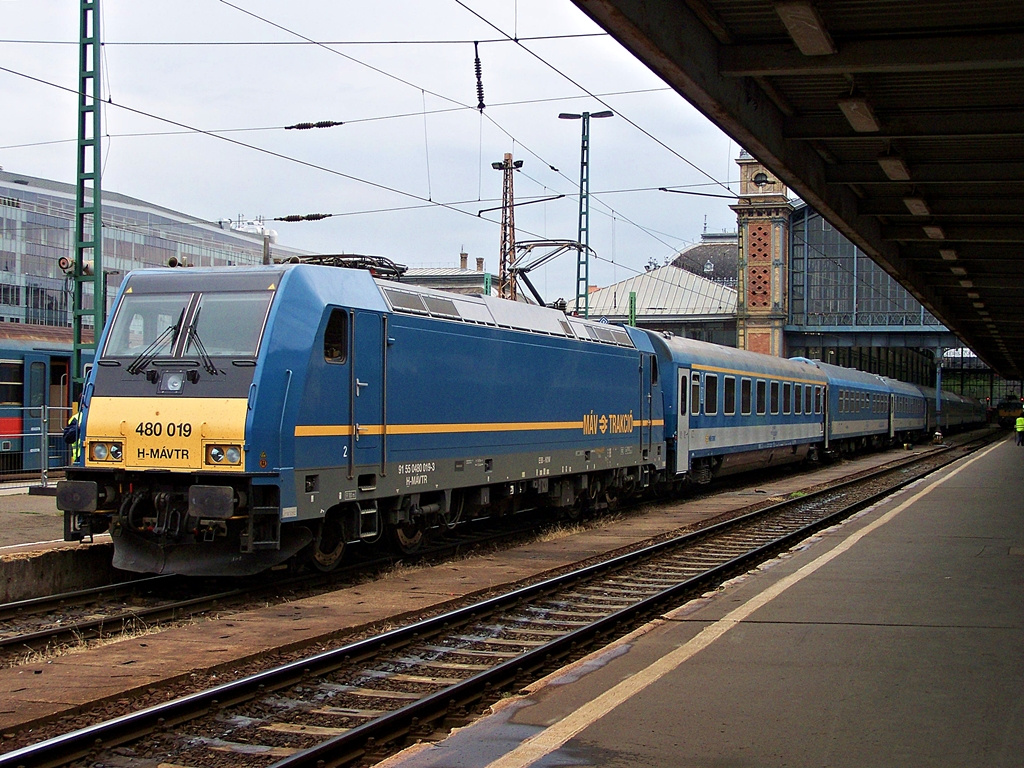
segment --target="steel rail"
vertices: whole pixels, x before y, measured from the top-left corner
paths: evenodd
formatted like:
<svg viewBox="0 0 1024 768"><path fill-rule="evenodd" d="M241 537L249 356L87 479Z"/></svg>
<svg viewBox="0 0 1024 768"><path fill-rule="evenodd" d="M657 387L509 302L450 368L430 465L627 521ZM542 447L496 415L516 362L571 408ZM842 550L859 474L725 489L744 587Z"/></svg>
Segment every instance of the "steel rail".
<svg viewBox="0 0 1024 768"><path fill-rule="evenodd" d="M628 566L680 546L691 544L799 504L808 504L879 476L907 470L907 464L883 469L795 499L791 499L658 543L458 609L212 688L0 755L0 768L19 766L59 766L150 733L300 682L304 678L329 672L351 662L380 654L465 622L592 577ZM393 741L491 694L527 672L541 668L597 637L605 636L624 623L635 622L666 602L718 582L726 575L749 566L870 505L960 457L948 454L944 463L913 475L824 517L647 598L480 673L275 763L274 768L341 765L366 754L378 745ZM937 458L931 453L917 461Z"/></svg>

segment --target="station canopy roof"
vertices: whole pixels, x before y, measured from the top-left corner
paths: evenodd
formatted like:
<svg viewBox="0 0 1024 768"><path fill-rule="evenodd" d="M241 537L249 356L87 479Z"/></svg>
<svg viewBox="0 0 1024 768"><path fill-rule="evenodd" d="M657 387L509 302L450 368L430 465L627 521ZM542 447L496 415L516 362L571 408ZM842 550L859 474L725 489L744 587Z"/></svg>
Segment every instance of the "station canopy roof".
<svg viewBox="0 0 1024 768"><path fill-rule="evenodd" d="M996 371L1009 379L1024 375L1024 8L1019 0L893 2L881 0L573 0L582 9L893 276Z"/></svg>

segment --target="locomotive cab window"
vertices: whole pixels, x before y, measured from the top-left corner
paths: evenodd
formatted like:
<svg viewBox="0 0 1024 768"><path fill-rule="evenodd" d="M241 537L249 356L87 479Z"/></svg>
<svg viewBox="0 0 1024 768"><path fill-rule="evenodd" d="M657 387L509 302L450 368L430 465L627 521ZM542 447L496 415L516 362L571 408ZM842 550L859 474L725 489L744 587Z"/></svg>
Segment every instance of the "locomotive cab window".
<svg viewBox="0 0 1024 768"><path fill-rule="evenodd" d="M186 309L191 299L191 294L185 293L169 294L125 294L117 309L104 351L105 356L133 356L153 347L152 351L157 356L170 354Z"/></svg>
<svg viewBox="0 0 1024 768"><path fill-rule="evenodd" d="M210 356L251 357L256 356L273 292L267 291L255 292L204 292L188 328L189 335L186 341L185 355L196 355L200 342Z"/></svg>
<svg viewBox="0 0 1024 768"><path fill-rule="evenodd" d="M206 355L228 357L256 357L273 295L273 291L208 291L200 293L139 293L125 294L116 310L103 355L110 357L136 356L144 352L153 357Z"/></svg>
<svg viewBox="0 0 1024 768"><path fill-rule="evenodd" d="M347 358L348 326L348 313L340 309L334 309L331 313L324 334L324 357L327 362L334 363L344 363Z"/></svg>

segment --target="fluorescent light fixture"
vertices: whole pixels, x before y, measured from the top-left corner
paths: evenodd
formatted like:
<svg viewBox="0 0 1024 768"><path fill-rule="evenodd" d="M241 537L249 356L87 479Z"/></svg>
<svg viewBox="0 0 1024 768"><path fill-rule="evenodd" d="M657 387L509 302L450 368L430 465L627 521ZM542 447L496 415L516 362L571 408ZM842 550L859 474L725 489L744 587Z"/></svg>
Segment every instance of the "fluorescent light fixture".
<svg viewBox="0 0 1024 768"><path fill-rule="evenodd" d="M958 257L957 252L953 249L940 249L939 253L942 259L948 261L956 261Z"/></svg>
<svg viewBox="0 0 1024 768"><path fill-rule="evenodd" d="M977 309L982 310L985 306L983 302L972 302L973 306Z"/></svg>
<svg viewBox="0 0 1024 768"><path fill-rule="evenodd" d="M923 227L925 234L932 239L945 239L945 234L941 227L937 225L928 225Z"/></svg>
<svg viewBox="0 0 1024 768"><path fill-rule="evenodd" d="M910 181L910 176L909 169L903 159L898 156L892 155L879 156L877 161L888 178L893 181Z"/></svg>
<svg viewBox="0 0 1024 768"><path fill-rule="evenodd" d="M809 0L785 0L775 3L775 9L796 46L805 56L817 56L837 53L837 49L816 9Z"/></svg>
<svg viewBox="0 0 1024 768"><path fill-rule="evenodd" d="M926 202L923 198L913 197L905 197L903 201L910 213L916 216L927 216L932 214Z"/></svg>
<svg viewBox="0 0 1024 768"><path fill-rule="evenodd" d="M973 288L973 281L968 279L963 279L959 281L960 285L965 288Z"/></svg>
<svg viewBox="0 0 1024 768"><path fill-rule="evenodd" d="M855 132L879 132L880 124L867 100L862 95L838 100L838 105Z"/></svg>
<svg viewBox="0 0 1024 768"><path fill-rule="evenodd" d="M967 273L965 268L959 267L951 267L952 274L959 276L965 276Z"/></svg>
<svg viewBox="0 0 1024 768"><path fill-rule="evenodd" d="M981 295L977 292L973 292L973 291L967 293L967 297L970 299L979 299Z"/></svg>

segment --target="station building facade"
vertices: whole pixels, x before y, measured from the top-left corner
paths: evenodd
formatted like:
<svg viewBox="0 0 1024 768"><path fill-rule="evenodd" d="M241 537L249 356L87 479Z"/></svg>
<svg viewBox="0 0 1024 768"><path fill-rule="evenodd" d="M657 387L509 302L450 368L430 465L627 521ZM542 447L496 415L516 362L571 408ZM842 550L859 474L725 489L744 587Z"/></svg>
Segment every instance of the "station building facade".
<svg viewBox="0 0 1024 768"><path fill-rule="evenodd" d="M58 264L61 257L75 259L74 234L76 195L75 185L0 170L0 322L71 327L71 283ZM166 266L173 257L178 263L197 266L258 265L264 258L264 234L242 231L228 222L211 222L114 192L102 191L103 229L102 266L109 305L123 277L134 268ZM272 244L273 258L286 258L306 252Z"/></svg>

